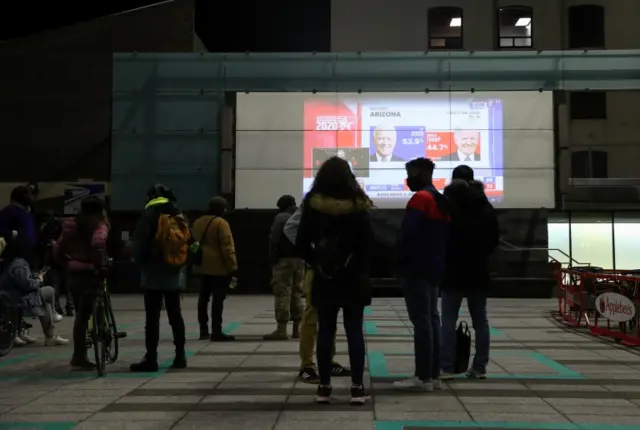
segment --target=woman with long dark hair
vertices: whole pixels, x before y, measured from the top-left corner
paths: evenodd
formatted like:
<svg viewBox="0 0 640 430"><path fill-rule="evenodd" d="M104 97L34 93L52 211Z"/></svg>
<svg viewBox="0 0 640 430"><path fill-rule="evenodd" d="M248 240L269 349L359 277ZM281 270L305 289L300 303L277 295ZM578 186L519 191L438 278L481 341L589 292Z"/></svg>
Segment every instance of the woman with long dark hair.
<svg viewBox="0 0 640 430"><path fill-rule="evenodd" d="M369 215L372 203L358 183L347 161L333 156L320 167L311 189L304 199L302 216L296 240L296 244L304 259L313 269L311 300L318 313L318 332L316 352L320 381L316 397L317 403L329 403L331 398L332 352L339 310L343 310L344 327L347 337L352 375L351 404L364 404L367 398L363 383L365 352L363 325L364 308L371 303L371 291L368 276L369 249L373 238Z"/></svg>
<svg viewBox="0 0 640 430"><path fill-rule="evenodd" d="M63 338L56 334L54 313L55 291L52 286L44 286L43 281L44 273L32 273L29 262L32 253L29 240L24 237L19 236L10 241L2 255L5 266L4 272L0 278L0 289L8 293L17 304L23 317L35 317L39 319L46 339L44 345L51 346L64 345L68 344L68 340ZM29 337L30 342L25 342L22 335L15 339L16 345L23 345L27 343L31 343L36 340Z"/></svg>
<svg viewBox="0 0 640 430"><path fill-rule="evenodd" d="M91 198L82 201L81 210L75 219L67 219L63 224L62 234L54 246L54 255L59 264L66 270L67 286L70 290L77 310L73 331L74 350L71 365L78 368L91 369L96 366L88 360L86 346L87 326L97 296L101 291L106 270L107 258L106 247L109 228L109 223L102 200L95 198Z"/></svg>

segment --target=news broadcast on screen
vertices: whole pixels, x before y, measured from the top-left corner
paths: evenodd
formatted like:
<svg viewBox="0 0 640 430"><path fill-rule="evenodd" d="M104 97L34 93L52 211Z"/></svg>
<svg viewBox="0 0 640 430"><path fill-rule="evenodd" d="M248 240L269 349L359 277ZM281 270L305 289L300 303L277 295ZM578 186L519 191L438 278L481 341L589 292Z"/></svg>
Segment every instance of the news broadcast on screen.
<svg viewBox="0 0 640 430"><path fill-rule="evenodd" d="M440 93L373 93L262 93L238 94L236 132L236 207L269 208L282 193L302 197L311 189L315 174L324 161L334 156L346 159L358 182L379 208L402 208L413 194L406 185L405 163L413 159L426 156L436 164L433 179L434 186L441 192L450 181L452 170L463 163L474 169L476 179L484 183L486 195L496 207L552 207L554 203L554 172L552 106L552 94L540 92L498 92Z"/></svg>

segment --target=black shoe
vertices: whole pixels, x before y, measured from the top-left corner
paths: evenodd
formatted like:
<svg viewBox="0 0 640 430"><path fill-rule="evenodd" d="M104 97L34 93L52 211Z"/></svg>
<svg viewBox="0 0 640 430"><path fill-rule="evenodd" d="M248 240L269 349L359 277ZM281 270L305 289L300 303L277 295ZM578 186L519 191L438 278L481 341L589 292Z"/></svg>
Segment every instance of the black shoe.
<svg viewBox="0 0 640 430"><path fill-rule="evenodd" d="M210 338L210 334L206 331L201 331L199 336L199 340L209 340Z"/></svg>
<svg viewBox="0 0 640 430"><path fill-rule="evenodd" d="M182 353L177 353L171 366L172 369L183 369L187 367L187 362L186 357L184 352L180 352Z"/></svg>
<svg viewBox="0 0 640 430"><path fill-rule="evenodd" d="M346 368L341 365L337 363L333 363L331 373L332 377L349 377L353 374L352 373L350 369Z"/></svg>
<svg viewBox="0 0 640 430"><path fill-rule="evenodd" d="M351 390L351 398L350 403L353 405L364 405L369 397L369 396L365 389L363 385L352 385Z"/></svg>
<svg viewBox="0 0 640 430"><path fill-rule="evenodd" d="M331 386L327 386L319 385L317 390L315 399L317 404L330 404L331 400L332 388Z"/></svg>
<svg viewBox="0 0 640 430"><path fill-rule="evenodd" d="M66 315L68 317L72 317L74 316L74 312L73 308L67 308L65 313L63 314ZM62 316L62 313L61 314Z"/></svg>
<svg viewBox="0 0 640 430"><path fill-rule="evenodd" d="M130 365L130 372L158 372L158 365L156 360L149 360L145 358L139 363L135 363Z"/></svg>
<svg viewBox="0 0 640 430"><path fill-rule="evenodd" d="M300 370L298 377L299 381L309 384L313 384L317 385L320 381L319 375L313 367L305 367Z"/></svg>
<svg viewBox="0 0 640 430"><path fill-rule="evenodd" d="M60 315L65 315L65 312L63 312L62 308L56 308L55 311L57 313Z"/></svg>
<svg viewBox="0 0 640 430"><path fill-rule="evenodd" d="M96 365L88 360L89 359L78 360L72 359L70 364L74 369L75 370L94 370L96 367Z"/></svg>
<svg viewBox="0 0 640 430"><path fill-rule="evenodd" d="M237 339L233 336L229 335L222 333L217 333L211 334L210 339L210 341L215 342L225 342L234 341Z"/></svg>

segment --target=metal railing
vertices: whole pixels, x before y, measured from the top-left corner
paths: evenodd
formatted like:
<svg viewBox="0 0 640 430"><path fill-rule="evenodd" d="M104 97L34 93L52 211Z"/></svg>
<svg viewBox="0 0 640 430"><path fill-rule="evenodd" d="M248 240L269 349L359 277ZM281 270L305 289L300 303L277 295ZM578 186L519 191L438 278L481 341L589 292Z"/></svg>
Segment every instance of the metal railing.
<svg viewBox="0 0 640 430"><path fill-rule="evenodd" d="M508 242L500 238L500 243L504 246L501 249L508 252L518 252L537 251L550 252L550 251L559 253L568 259L568 262L563 262L556 259L549 255L548 257L550 261L557 262L564 266L571 267L578 266L587 267L591 266L591 263L582 263L576 260L562 250L557 248L541 248L519 247Z"/></svg>

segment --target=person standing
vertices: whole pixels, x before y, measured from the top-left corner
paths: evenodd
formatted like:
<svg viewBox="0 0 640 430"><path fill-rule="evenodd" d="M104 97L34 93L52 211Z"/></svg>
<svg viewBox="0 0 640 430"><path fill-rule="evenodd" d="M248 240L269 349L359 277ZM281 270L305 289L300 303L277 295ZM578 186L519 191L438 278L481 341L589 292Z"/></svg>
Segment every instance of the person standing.
<svg viewBox="0 0 640 430"><path fill-rule="evenodd" d="M96 198L89 198L81 201L81 209L76 218L69 218L63 223L61 236L53 246L54 259L64 269L66 277L66 284L72 295L77 310L73 328L73 355L71 361L72 366L81 369L92 369L96 366L88 360L86 347L87 327L97 297L101 292L106 274L107 256L106 246L109 229L109 222L104 207L104 202Z"/></svg>
<svg viewBox="0 0 640 430"><path fill-rule="evenodd" d="M332 369L332 359L339 311L342 309L352 371L351 404L364 404L368 398L363 383L365 348L363 328L364 308L371 303L371 289L368 274L369 251L373 241L373 235L369 214L373 206L370 200L358 184L347 162L339 157L332 157L323 164L317 174L312 187L306 197L296 240L296 245L305 261L313 270L311 300L318 316L317 359L320 381L316 394L316 402L323 404L330 403L332 391L331 383Z"/></svg>
<svg viewBox="0 0 640 430"><path fill-rule="evenodd" d="M20 236L26 241L25 245L32 249L36 246L37 240L37 235L36 224L32 214L33 195L30 187L26 186L18 186L11 191L10 198L10 204L0 211L0 235L8 243L15 237Z"/></svg>
<svg viewBox="0 0 640 430"><path fill-rule="evenodd" d="M186 268L191 240L191 235L187 220L176 205L176 198L169 188L161 184L156 184L148 192L145 208L134 230L132 248L135 261L141 266L141 286L144 290L145 322L145 340L146 354L141 362L132 364L129 369L133 372L158 372L157 350L159 342L161 309L163 300L172 331L175 348L175 357L171 367L175 369L186 369L187 363L185 351L185 326L181 310L181 293L186 287Z"/></svg>
<svg viewBox="0 0 640 430"><path fill-rule="evenodd" d="M54 215L52 211L47 211L44 215L38 240L37 251L42 268L49 268L46 275L46 279L56 292L55 310L57 314L62 315L73 316L74 307L70 291L66 288L64 275L63 271L55 261L53 257L53 245L62 232L62 221ZM66 301L64 310L61 304L60 297L64 291Z"/></svg>
<svg viewBox="0 0 640 430"><path fill-rule="evenodd" d="M314 275L313 270L307 265L304 282L305 303L300 328L300 333L299 352L301 363L298 378L301 382L311 384L319 384L320 380L316 368L314 357L317 334L317 327L318 319L316 310L313 306L311 298L312 294L312 283ZM293 243L295 243L300 222L302 215L303 207L301 206L287 221L283 230L284 235ZM332 368L331 375L337 377L351 377L351 371L338 363L334 360L335 354L335 336L332 351Z"/></svg>
<svg viewBox="0 0 640 430"><path fill-rule="evenodd" d="M284 233L284 228L288 220L297 209L295 198L289 195L282 195L277 202L278 212L271 226L269 241L269 254L272 265L272 276L271 285L275 299L275 314L277 325L276 331L264 336L264 340L285 340L289 339L287 328L289 321L293 322L292 338L300 338L300 323L304 309L302 299L304 293L303 286L305 271L305 263L300 257L295 245Z"/></svg>
<svg viewBox="0 0 640 430"><path fill-rule="evenodd" d="M232 279L236 274L238 268L233 237L229 224L223 217L227 210L228 205L226 200L222 197L214 197L209 202L207 214L197 219L192 226L193 235L199 243L202 254L201 264L194 265L194 274L201 276L201 283L198 301L198 318L200 329L200 340L223 341L233 341L236 337L223 333L222 328L224 303ZM208 308L209 300L211 300L211 332L209 332L209 323Z"/></svg>
<svg viewBox="0 0 640 430"><path fill-rule="evenodd" d="M467 297L467 304L475 334L475 354L472 365L467 372L468 377L482 379L486 378L486 369L489 361L490 339L490 331L487 314L487 295L490 285L489 257L498 245L499 239L499 228L495 210L485 195L483 183L473 180L473 170L461 169L467 166L458 166L454 171L452 182L443 192L450 202L452 219L451 226L451 237L448 249L445 274L442 286L442 370L441 379L450 381L454 376L454 369L456 345L456 325L463 297Z"/></svg>
<svg viewBox="0 0 640 430"><path fill-rule="evenodd" d="M410 190L415 193L408 202L400 230L398 246L400 276L409 318L414 328L415 373L410 379L394 382L393 387L398 390L421 391L432 391L441 387L440 375L440 319L437 306L438 296L438 286L444 274L450 217L446 198L433 187L432 178L435 164L428 158L418 158L406 163L407 178L406 182Z"/></svg>

